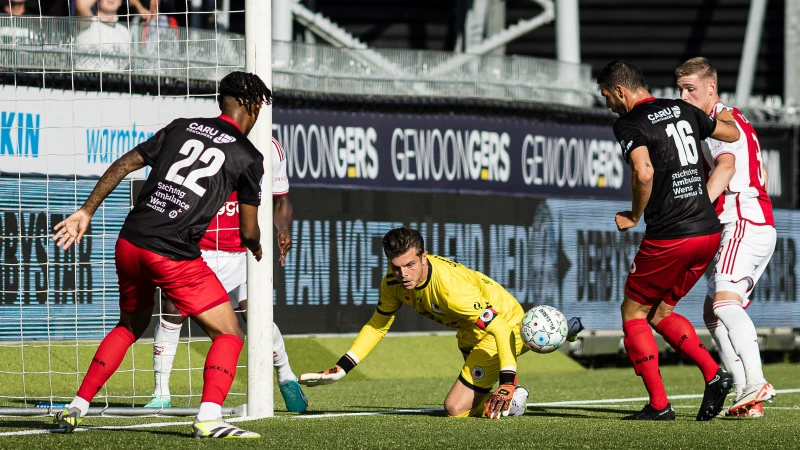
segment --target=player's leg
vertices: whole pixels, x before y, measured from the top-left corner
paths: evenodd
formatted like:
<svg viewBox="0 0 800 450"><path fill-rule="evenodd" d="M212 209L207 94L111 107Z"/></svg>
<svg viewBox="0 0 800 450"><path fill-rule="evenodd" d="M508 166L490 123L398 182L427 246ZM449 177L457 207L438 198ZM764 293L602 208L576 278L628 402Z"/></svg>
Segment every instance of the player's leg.
<svg viewBox="0 0 800 450"><path fill-rule="evenodd" d="M115 328L110 331L99 345L77 394L65 410L56 414L55 419L56 423L67 432L72 432L88 411L90 402L119 366L131 345L143 334L150 322L154 303L155 285L142 273L139 258L141 249L121 238L117 240L115 251L115 260L120 292L120 320Z"/></svg>
<svg viewBox="0 0 800 450"><path fill-rule="evenodd" d="M212 341L204 366L204 382L199 414L193 425L195 437L222 438L244 438L259 437L258 434L245 431L222 421L222 404L227 396L235 376L237 363L243 346L244 333L239 326L238 320L230 303L227 292L214 273L201 258L192 261L166 262L158 269L159 284L181 314L193 317Z"/></svg>
<svg viewBox="0 0 800 450"><path fill-rule="evenodd" d="M182 325L185 319L166 295L162 295L161 304L161 316L154 337L154 390L150 401L144 406L150 408L166 408L171 407L171 395L169 387L169 383L174 361L179 343Z"/></svg>
<svg viewBox="0 0 800 450"><path fill-rule="evenodd" d="M476 345L472 346L466 342L459 342L459 348L465 358L465 363L459 376L444 400L444 409L448 416L455 417L483 417L485 404L489 397L492 388L499 378L500 365L496 341L492 335L487 335ZM521 415L525 412L528 392L524 387L519 386L515 390L509 415L514 416ZM515 331L515 343L517 355L524 353L525 348L517 331Z"/></svg>
<svg viewBox="0 0 800 450"><path fill-rule="evenodd" d="M308 406L308 400L297 381L297 377L292 370L289 361L282 335L277 325L273 323L273 365L277 374L279 388L288 412L305 412Z"/></svg>
<svg viewBox="0 0 800 450"><path fill-rule="evenodd" d="M641 411L624 418L626 420L674 420L674 411L668 400L659 367L659 349L648 320L654 305L658 304L664 293L665 289L658 286L667 286L674 282L676 259L663 255L671 249L659 242L655 242L644 239L641 244L632 264L626 282L623 300L620 308L624 336L623 343L636 375L641 378L649 395L649 402Z"/></svg>
<svg viewBox="0 0 800 450"><path fill-rule="evenodd" d="M735 399L739 397L746 384L746 380L744 368L741 360L732 345L727 328L715 315L713 309L714 302L713 298L716 288L716 284L713 276L709 278L708 287L708 293L705 299L703 313L704 322L714 341L720 358L725 368L734 378Z"/></svg>
<svg viewBox="0 0 800 450"><path fill-rule="evenodd" d="M626 287L626 292L621 307L624 337L623 342L627 354L633 366L635 374L641 378L649 395L649 403L640 411L623 419L627 420L674 420L675 413L667 397L659 366L659 353L658 346L647 319L653 306L647 304L633 293L629 294Z"/></svg>
<svg viewBox="0 0 800 450"><path fill-rule="evenodd" d="M711 356L696 334L694 327L685 317L672 311L677 302L688 293L704 273L719 250L720 232L710 235L687 238L681 246L677 255L686 265L682 276L674 285L669 297L664 300L663 314L657 314L656 320L651 320L657 330L665 339L682 357L695 363L702 373L705 383L704 395L696 419L700 421L710 420L717 416L722 409L725 398L733 385L733 377L722 369Z"/></svg>
<svg viewBox="0 0 800 450"><path fill-rule="evenodd" d="M734 415L745 413L755 405L764 401L770 401L775 395L775 389L764 379L756 329L745 308L749 303L749 295L768 264L775 247L776 235L774 228L767 226L754 226L743 221L737 223L740 229L737 238L731 239L730 249L722 254L728 257L723 259L725 263L715 276L717 287L713 307L715 316L726 326L733 347L741 359L744 367L747 382L743 392L738 395L730 411Z"/></svg>

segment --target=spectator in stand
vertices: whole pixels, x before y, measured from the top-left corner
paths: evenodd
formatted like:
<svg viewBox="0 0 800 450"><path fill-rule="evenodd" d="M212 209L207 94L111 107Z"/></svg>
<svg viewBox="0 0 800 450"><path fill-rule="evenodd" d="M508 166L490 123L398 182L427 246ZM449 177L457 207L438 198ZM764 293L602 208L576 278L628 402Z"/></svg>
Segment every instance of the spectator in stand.
<svg viewBox="0 0 800 450"><path fill-rule="evenodd" d="M174 10L171 0L128 0L128 7L130 15L130 24L133 41L137 43L137 48L146 53L170 54L179 50L176 41L179 37L178 24L177 20L168 14ZM166 42L171 44L158 46L158 42Z"/></svg>
<svg viewBox="0 0 800 450"><path fill-rule="evenodd" d="M26 4L25 0L3 0L3 12L8 15L15 16L20 16L26 14Z"/></svg>
<svg viewBox="0 0 800 450"><path fill-rule="evenodd" d="M75 53L79 55L76 61L79 68L83 70L118 71L128 69L131 46L131 40L130 33L127 27L120 23L117 12L123 0L75 0L77 15L84 16L92 11L92 5L96 3L96 15L88 14L92 18L85 24L85 28L78 34L75 43ZM87 57L86 54L92 55Z"/></svg>

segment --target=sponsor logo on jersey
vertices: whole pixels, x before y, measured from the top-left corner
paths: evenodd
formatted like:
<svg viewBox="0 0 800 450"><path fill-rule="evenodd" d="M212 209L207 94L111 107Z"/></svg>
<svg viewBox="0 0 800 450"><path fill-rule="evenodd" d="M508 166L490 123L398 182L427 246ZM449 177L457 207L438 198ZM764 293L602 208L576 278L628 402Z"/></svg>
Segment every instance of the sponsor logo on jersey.
<svg viewBox="0 0 800 450"><path fill-rule="evenodd" d="M237 200L233 202L225 202L218 211L217 215L220 216L225 215L229 217L233 216L239 212L239 205Z"/></svg>
<svg viewBox="0 0 800 450"><path fill-rule="evenodd" d="M232 136L225 133L220 134L222 135L213 138L213 142L219 144L223 144L232 143L236 141L236 138Z"/></svg>
<svg viewBox="0 0 800 450"><path fill-rule="evenodd" d="M665 108L652 114L648 114L647 118L654 124L662 121L670 119L679 117L680 113L680 108L677 106L670 108Z"/></svg>
<svg viewBox="0 0 800 450"><path fill-rule="evenodd" d="M221 143L214 138L219 134L218 130L212 127L192 122L186 130L189 132L203 136L212 139L217 143ZM223 134L220 138L227 135Z"/></svg>
<svg viewBox="0 0 800 450"><path fill-rule="evenodd" d="M485 372L483 368L479 366L477 366L473 368L472 367L471 372L472 376L474 380L480 380L484 378L485 374Z"/></svg>

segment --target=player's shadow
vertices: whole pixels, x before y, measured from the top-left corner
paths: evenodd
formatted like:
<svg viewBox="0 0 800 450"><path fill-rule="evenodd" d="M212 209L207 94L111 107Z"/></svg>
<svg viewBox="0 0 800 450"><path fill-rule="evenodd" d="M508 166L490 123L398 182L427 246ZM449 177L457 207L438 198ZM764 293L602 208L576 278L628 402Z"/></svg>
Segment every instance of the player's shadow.
<svg viewBox="0 0 800 450"><path fill-rule="evenodd" d="M393 406L367 406L351 405L355 409L343 410L321 410L307 411L298 415L307 416L312 416L330 414L355 414L364 413L378 415L402 415L425 416L446 416L445 411L441 408L429 408L432 410L426 410L426 408L410 408L406 409Z"/></svg>
<svg viewBox="0 0 800 450"><path fill-rule="evenodd" d="M613 414L628 415L638 412L634 410L609 408L582 407L570 406L550 406L548 407L528 407L526 411L525 415L540 416L551 416L569 418L580 418L603 419L607 417L598 417L587 413L596 412ZM586 414L575 413L567 411L581 411L586 412Z"/></svg>
<svg viewBox="0 0 800 450"><path fill-rule="evenodd" d="M57 430L56 426L52 423L52 419L48 420L45 416L41 416L46 420L6 420L4 417L0 422L0 429L35 429L39 430L50 429Z"/></svg>
<svg viewBox="0 0 800 450"><path fill-rule="evenodd" d="M152 435L173 436L185 438L193 438L193 434L190 432L185 432L175 431L156 429L149 429L145 428L137 429L127 428L123 430L126 433L146 433ZM185 425L179 425L179 424L175 426L187 426Z"/></svg>

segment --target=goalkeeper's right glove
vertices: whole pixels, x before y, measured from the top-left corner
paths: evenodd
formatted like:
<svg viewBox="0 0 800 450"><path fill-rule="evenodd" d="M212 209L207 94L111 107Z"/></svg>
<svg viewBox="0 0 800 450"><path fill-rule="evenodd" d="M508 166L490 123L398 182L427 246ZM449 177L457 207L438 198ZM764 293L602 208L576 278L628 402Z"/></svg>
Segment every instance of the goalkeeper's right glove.
<svg viewBox="0 0 800 450"><path fill-rule="evenodd" d="M300 384L310 387L332 384L340 380L350 371L355 367L358 361L355 356L349 352L340 358L336 365L323 372L319 372L305 373L301 374L298 380Z"/></svg>

